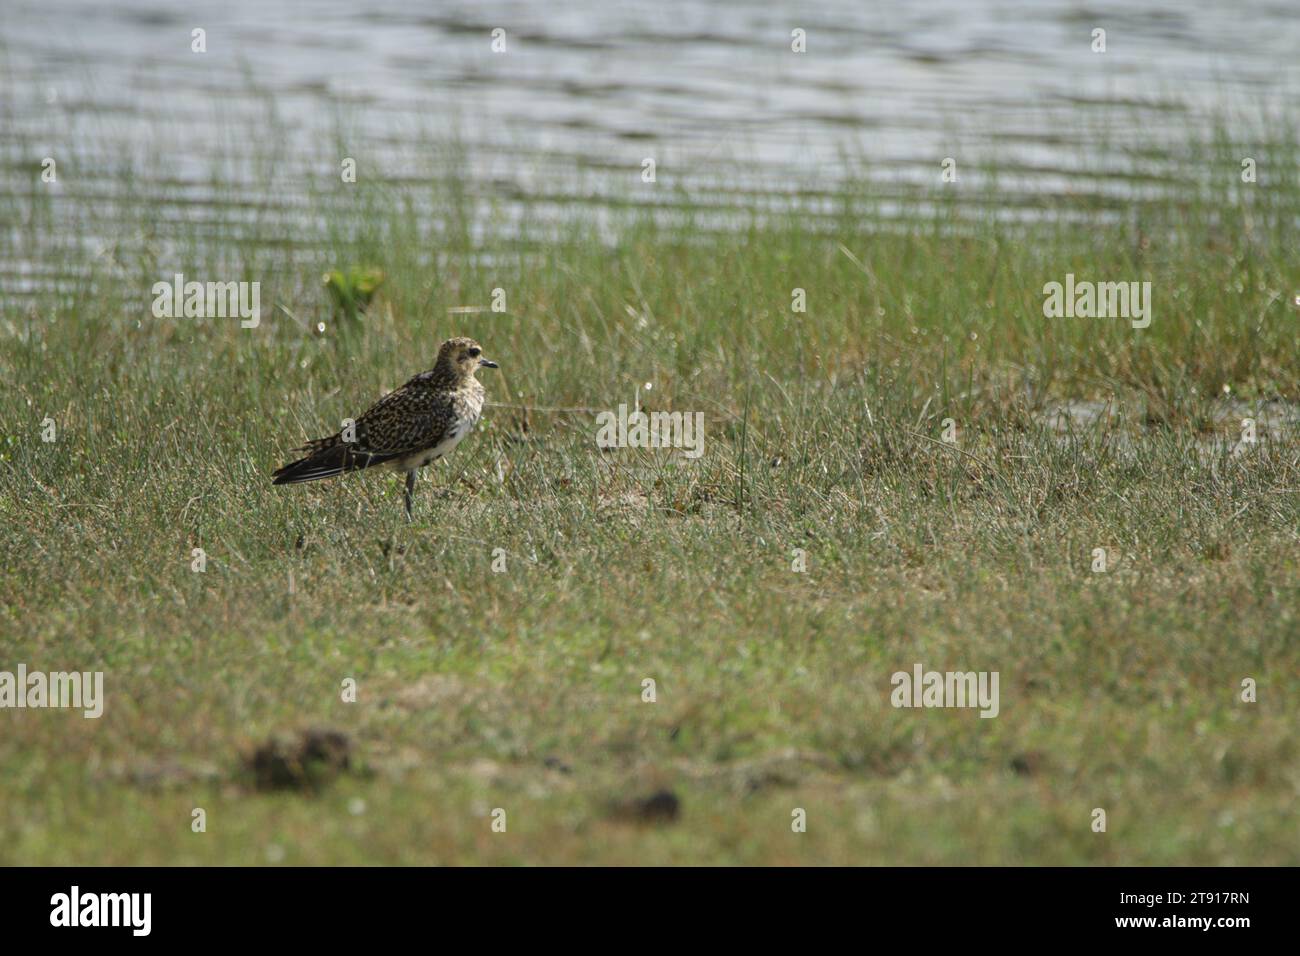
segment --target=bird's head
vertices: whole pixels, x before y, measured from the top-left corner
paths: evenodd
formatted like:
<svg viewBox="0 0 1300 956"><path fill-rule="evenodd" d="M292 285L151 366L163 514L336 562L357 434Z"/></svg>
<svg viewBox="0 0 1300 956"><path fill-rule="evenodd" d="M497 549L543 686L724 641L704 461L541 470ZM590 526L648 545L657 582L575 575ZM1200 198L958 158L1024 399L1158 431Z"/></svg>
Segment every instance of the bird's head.
<svg viewBox="0 0 1300 956"><path fill-rule="evenodd" d="M440 347L436 366L453 374L457 380L471 379L480 367L498 368L497 363L483 357L481 346L470 337L457 337L446 340Z"/></svg>

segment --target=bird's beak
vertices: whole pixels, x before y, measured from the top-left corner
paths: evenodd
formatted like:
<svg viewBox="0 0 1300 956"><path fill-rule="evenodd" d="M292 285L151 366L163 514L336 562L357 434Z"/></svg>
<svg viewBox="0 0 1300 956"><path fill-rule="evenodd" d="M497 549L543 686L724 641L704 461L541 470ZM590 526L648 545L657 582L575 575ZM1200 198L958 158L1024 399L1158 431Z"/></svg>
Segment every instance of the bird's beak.
<svg viewBox="0 0 1300 956"><path fill-rule="evenodd" d="M499 367L497 363L486 358L481 358L479 361L479 366L495 369Z"/></svg>

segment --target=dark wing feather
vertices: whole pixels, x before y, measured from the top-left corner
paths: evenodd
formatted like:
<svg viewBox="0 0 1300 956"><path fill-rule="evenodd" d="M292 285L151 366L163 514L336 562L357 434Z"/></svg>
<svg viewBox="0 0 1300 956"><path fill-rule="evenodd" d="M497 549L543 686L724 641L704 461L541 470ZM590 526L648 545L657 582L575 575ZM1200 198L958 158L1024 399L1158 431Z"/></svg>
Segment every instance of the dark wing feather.
<svg viewBox="0 0 1300 956"><path fill-rule="evenodd" d="M349 445L341 442L333 446L325 448L284 466L273 473L273 484L288 484L312 481L334 476L349 471L358 470L378 465L398 457L402 453L390 453L378 454L358 451Z"/></svg>

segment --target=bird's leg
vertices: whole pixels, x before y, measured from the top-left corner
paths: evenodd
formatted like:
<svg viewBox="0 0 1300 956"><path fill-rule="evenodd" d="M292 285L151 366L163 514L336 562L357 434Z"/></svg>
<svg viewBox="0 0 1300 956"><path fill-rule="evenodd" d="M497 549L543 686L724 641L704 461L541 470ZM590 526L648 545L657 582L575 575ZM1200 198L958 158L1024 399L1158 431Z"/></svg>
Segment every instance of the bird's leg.
<svg viewBox="0 0 1300 956"><path fill-rule="evenodd" d="M405 491L404 493L405 507L408 523L412 521L412 500L415 487L416 477L416 471L413 469L406 473Z"/></svg>

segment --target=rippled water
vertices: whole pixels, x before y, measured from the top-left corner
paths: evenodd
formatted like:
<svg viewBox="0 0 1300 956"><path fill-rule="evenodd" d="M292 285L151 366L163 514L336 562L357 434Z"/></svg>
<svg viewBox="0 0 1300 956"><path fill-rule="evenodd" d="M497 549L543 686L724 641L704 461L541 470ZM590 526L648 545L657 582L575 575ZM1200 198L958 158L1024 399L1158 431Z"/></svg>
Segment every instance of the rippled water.
<svg viewBox="0 0 1300 956"><path fill-rule="evenodd" d="M642 160L653 157L660 187L730 194L734 203L830 188L850 174L905 184L934 181L943 157L956 157L976 180L992 159L1008 196L1090 192L1125 195L1136 185L1120 174L1128 150L1174 142L1220 115L1257 117L1286 102L1300 89L1300 5L1291 0L1190 0L1156 3L1043 0L901 0L889 3L662 0L572 0L556 3L383 0L204 0L185 4L148 0L7 0L0 7L0 202L12 212L32 192L42 156L58 156L80 202L111 201L113 175L146 161L158 179L161 214L229 239L251 212L209 188L220 157L232 158L222 175L245 180L246 196L292 209L305 203L293 176L337 170L338 152L417 177L431 138L454 136L463 145L464 170L482 200L539 201L586 215L602 203L654 203L667 193L641 183ZM0 262L0 279L10 290L38 286L51 267L36 252L9 249ZM246 158L274 145L285 163L272 192ZM206 30L207 53L191 52L191 30ZM791 30L806 30L806 53L791 52ZM1095 28L1106 30L1106 53L1092 50ZM505 30L505 53L491 49L495 28ZM339 150L322 150L340 127Z"/></svg>

